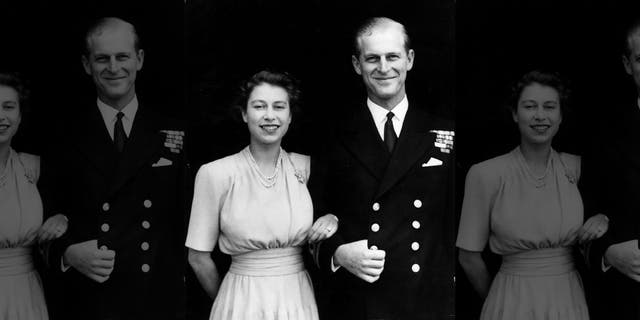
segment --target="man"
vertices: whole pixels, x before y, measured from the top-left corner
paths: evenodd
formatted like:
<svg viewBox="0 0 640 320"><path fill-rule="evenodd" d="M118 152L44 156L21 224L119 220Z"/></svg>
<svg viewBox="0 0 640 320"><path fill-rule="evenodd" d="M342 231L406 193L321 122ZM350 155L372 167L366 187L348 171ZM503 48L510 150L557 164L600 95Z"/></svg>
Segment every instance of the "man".
<svg viewBox="0 0 640 320"><path fill-rule="evenodd" d="M453 133L450 123L428 115L409 102L405 92L405 80L414 63L414 53L403 25L388 18L372 18L357 30L355 41L355 50L352 61L355 72L362 77L368 98L355 108L341 115L335 138L318 156L312 167L310 186L317 215L332 213L340 219L337 233L319 245L317 262L328 274L329 288L321 288L320 314L327 319L441 319L453 316L454 282L454 250L453 173Z"/></svg>
<svg viewBox="0 0 640 320"><path fill-rule="evenodd" d="M614 113L614 119L603 123L614 123L605 133L598 136L601 140L594 144L596 150L583 160L583 177L581 183L586 216L602 212L610 218L608 230L603 237L593 242L589 251L589 262L591 269L600 275L600 294L595 303L595 319L640 319L640 251L638 247L638 238L640 234L640 151L640 20L636 20L625 32L622 60L625 72L632 77L636 91L635 95L622 104L623 108Z"/></svg>
<svg viewBox="0 0 640 320"><path fill-rule="evenodd" d="M54 139L53 154L43 157L43 194L46 210L65 214L69 222L68 232L53 244L49 256L49 265L59 272L62 293L59 298L59 319L174 319L183 317L185 252L184 248L185 210L184 195L185 163L182 147L184 133L171 126L168 120L155 114L139 100L136 94L136 76L143 66L145 52L140 48L137 34L133 25L118 18L103 18L96 22L86 34L86 51L82 57L83 70L92 78L98 98L84 104L73 123L64 123L60 137Z"/></svg>

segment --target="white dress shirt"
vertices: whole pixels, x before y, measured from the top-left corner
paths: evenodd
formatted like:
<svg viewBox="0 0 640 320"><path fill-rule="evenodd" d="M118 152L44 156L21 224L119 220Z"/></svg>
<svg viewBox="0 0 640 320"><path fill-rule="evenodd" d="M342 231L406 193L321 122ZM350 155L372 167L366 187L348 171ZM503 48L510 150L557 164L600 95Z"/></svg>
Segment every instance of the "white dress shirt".
<svg viewBox="0 0 640 320"><path fill-rule="evenodd" d="M372 116L379 134L382 140L384 140L384 129L387 119L387 115L389 111L393 112L394 115L392 119L394 129L397 137L399 137L408 108L409 103L406 94L405 97L391 110L388 110L376 104L368 98L367 103L368 108Z"/></svg>
<svg viewBox="0 0 640 320"><path fill-rule="evenodd" d="M105 125L112 140L114 139L114 126L117 119L117 115L119 111L112 107L106 104L99 99L97 99L97 105L104 121ZM137 96L133 96L135 97L120 111L124 113L124 115L122 118L122 122L126 136L129 137L134 119L138 108L138 103Z"/></svg>

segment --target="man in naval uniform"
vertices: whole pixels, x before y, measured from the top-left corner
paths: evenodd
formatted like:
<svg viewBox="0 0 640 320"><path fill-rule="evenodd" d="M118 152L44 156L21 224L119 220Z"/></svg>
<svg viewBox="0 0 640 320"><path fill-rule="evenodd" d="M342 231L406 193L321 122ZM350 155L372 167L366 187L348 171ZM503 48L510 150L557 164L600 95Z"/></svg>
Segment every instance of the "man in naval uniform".
<svg viewBox="0 0 640 320"><path fill-rule="evenodd" d="M451 123L430 115L411 103L405 92L405 79L414 62L415 53L410 47L409 38L402 24L387 18L371 18L357 30L355 41L355 51L351 61L356 73L361 76L367 91L367 99L351 110L345 107L333 139L315 159L310 184L316 214L334 213L339 220L337 233L319 245L316 261L328 277L329 288L321 288L319 300L321 316L325 319L445 319L454 315L454 279L453 142L454 134Z"/></svg>
<svg viewBox="0 0 640 320"><path fill-rule="evenodd" d="M145 57L133 25L118 18L103 18L96 22L86 34L86 51L82 57L82 64L95 85L97 97L83 103L75 122L64 124L61 136L54 140L53 153L43 156L43 196L46 210L66 215L69 224L68 231L52 245L49 255L49 264L58 274L60 284L56 319L177 319L184 318L184 263L185 201L184 193L186 165L182 148L184 132L173 126L171 121L156 114L137 97L135 89L136 75L142 68Z"/></svg>

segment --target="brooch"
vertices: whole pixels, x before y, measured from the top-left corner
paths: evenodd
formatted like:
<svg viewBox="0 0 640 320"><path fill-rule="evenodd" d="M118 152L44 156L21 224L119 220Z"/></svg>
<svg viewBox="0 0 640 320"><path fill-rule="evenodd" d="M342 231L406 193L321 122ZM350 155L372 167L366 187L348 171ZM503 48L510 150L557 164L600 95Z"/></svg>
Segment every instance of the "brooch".
<svg viewBox="0 0 640 320"><path fill-rule="evenodd" d="M183 138L185 134L184 131L166 130L161 130L160 132L164 133L166 136L164 144L165 147L169 148L171 152L176 153L180 153L183 148Z"/></svg>
<svg viewBox="0 0 640 320"><path fill-rule="evenodd" d="M569 173L565 173L565 175L570 183L572 184L576 184L576 177L574 175Z"/></svg>
<svg viewBox="0 0 640 320"><path fill-rule="evenodd" d="M304 174L300 171L299 170L295 170L294 173L295 176L300 183L303 184L305 183L305 178Z"/></svg>
<svg viewBox="0 0 640 320"><path fill-rule="evenodd" d="M441 152L445 153L449 153L453 150L455 131L437 130L430 130L429 132L436 134L436 139L434 143L434 146L440 149Z"/></svg>

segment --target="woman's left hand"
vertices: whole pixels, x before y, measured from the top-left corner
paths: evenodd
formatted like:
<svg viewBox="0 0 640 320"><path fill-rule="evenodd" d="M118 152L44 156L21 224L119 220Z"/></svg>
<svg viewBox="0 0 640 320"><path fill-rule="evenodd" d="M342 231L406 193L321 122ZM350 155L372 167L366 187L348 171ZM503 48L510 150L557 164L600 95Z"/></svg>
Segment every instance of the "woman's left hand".
<svg viewBox="0 0 640 320"><path fill-rule="evenodd" d="M56 214L45 221L39 230L38 234L38 238L39 242L44 242L56 239L62 236L67 230L68 226L68 222L66 217L62 214Z"/></svg>
<svg viewBox="0 0 640 320"><path fill-rule="evenodd" d="M332 236L337 231L338 225L338 219L335 215L331 214L326 214L316 220L309 232L308 242L312 243L317 242L328 238Z"/></svg>
<svg viewBox="0 0 640 320"><path fill-rule="evenodd" d="M596 214L588 219L581 228L578 232L578 239L579 243L587 242L601 237L607 232L608 228L608 224L609 220L606 215L602 214Z"/></svg>

